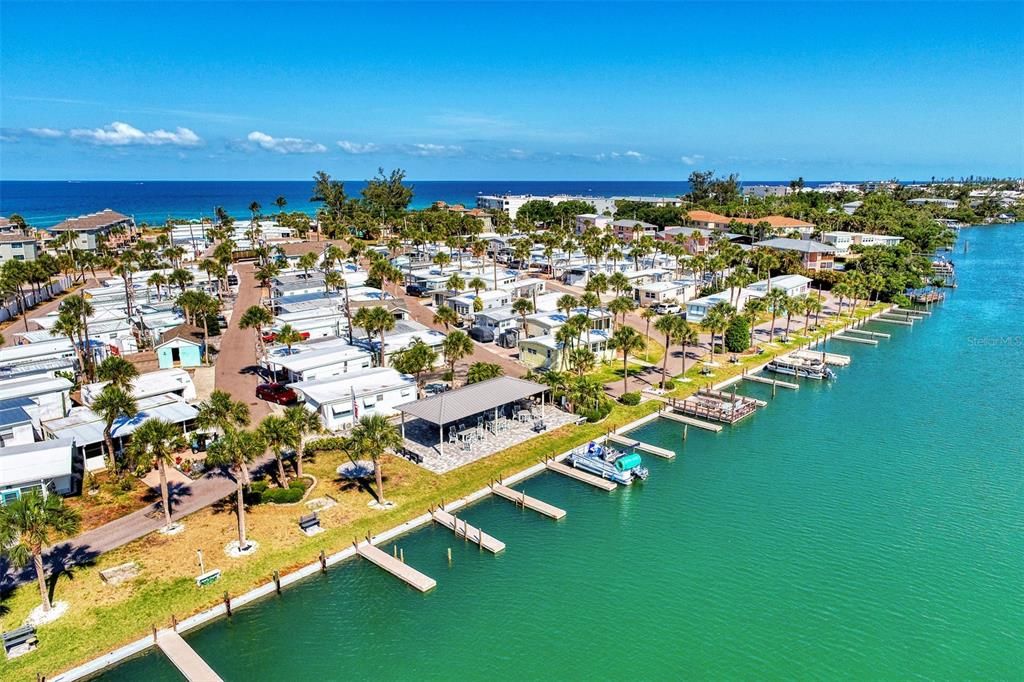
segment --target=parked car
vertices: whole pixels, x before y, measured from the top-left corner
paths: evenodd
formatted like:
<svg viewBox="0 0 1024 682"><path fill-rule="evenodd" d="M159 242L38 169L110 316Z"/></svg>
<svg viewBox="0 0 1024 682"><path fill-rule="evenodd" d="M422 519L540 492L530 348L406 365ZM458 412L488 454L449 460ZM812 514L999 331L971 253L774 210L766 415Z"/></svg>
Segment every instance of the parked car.
<svg viewBox="0 0 1024 682"><path fill-rule="evenodd" d="M435 382L424 385L424 395L429 396L436 395L450 390L450 386L445 383Z"/></svg>
<svg viewBox="0 0 1024 682"><path fill-rule="evenodd" d="M494 334L491 330L481 327L471 327L468 331L468 335L474 340L481 343L489 343L494 341Z"/></svg>
<svg viewBox="0 0 1024 682"><path fill-rule="evenodd" d="M405 287L406 294L416 297L424 297L429 293L427 289L417 284L410 284Z"/></svg>
<svg viewBox="0 0 1024 682"><path fill-rule="evenodd" d="M655 312L659 314L677 314L681 312L681 308L676 302L661 302L655 306Z"/></svg>
<svg viewBox="0 0 1024 682"><path fill-rule="evenodd" d="M257 398L283 405L291 404L297 402L297 396L295 392L281 383L265 383L257 386L256 393Z"/></svg>

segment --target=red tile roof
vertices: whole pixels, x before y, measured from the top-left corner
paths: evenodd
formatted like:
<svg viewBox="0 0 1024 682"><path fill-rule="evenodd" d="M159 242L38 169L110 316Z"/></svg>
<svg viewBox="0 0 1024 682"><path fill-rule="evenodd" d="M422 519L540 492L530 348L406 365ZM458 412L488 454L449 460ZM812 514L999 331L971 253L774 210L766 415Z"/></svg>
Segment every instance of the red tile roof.
<svg viewBox="0 0 1024 682"><path fill-rule="evenodd" d="M728 217L712 212L700 210L688 211L688 218L693 222L708 222L726 225L733 221L741 224L754 225L764 222L775 228L786 228L813 227L813 224L784 216L774 215L757 218Z"/></svg>

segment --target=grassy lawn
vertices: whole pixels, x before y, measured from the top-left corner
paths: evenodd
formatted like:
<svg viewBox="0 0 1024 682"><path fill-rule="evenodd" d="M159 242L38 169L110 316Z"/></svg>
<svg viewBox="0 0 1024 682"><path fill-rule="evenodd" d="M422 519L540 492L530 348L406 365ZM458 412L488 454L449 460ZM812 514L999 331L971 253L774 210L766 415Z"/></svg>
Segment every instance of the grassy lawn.
<svg viewBox="0 0 1024 682"><path fill-rule="evenodd" d="M35 652L3 664L3 679L30 679L38 672L50 676L147 634L152 626L168 627L172 614L179 619L219 603L225 590L235 596L269 580L274 569L284 573L316 560L319 551L336 552L350 544L353 538L384 531L424 512L429 506L469 494L498 477L511 474L655 411L659 403L651 401L632 407L617 405L609 417L601 423L564 427L443 475L436 475L401 458L388 458L385 467L385 493L397 506L385 512L369 509L369 492L337 479L334 470L347 459L339 453L320 453L303 468L318 479L309 497L332 496L338 504L320 514L326 531L310 539L298 531L297 518L308 511L304 504L253 507L247 515L248 536L260 544L259 552L246 559L228 559L222 548L236 536L232 499L185 518L186 530L180 535L167 537L154 533L99 558L94 565L57 577L53 599L70 602L70 611L58 621L39 629L40 647ZM34 581L5 596L2 606L2 629L15 628L40 601ZM142 569L139 577L114 588L102 582L98 571L129 561L136 561ZM207 588L196 588L192 578L199 573L196 550L202 548L207 569L220 568L224 574L217 584Z"/></svg>
<svg viewBox="0 0 1024 682"><path fill-rule="evenodd" d="M66 505L78 511L81 516L82 532L91 530L146 506L157 500L158 495L153 493L141 480L134 476L128 475L119 480L106 472L101 472L92 477L97 489L96 494L85 493L81 496L66 498Z"/></svg>
<svg viewBox="0 0 1024 682"><path fill-rule="evenodd" d="M304 469L318 480L308 497L331 496L338 504L320 514L326 531L310 539L298 531L297 518L308 510L304 504L255 507L246 515L250 538L261 544L257 554L244 559L228 559L222 548L236 536L232 499L187 517L184 533L168 538L155 533L100 557L95 564L56 577L53 599L70 602L70 610L61 620L39 629L40 649L30 654L2 664L3 679L30 679L37 672L50 676L147 634L152 626L167 627L172 614L179 619L219 603L225 590L235 596L269 580L274 569L283 574L316 560L320 549L333 554L350 544L353 538L385 530L417 516L442 499L453 500L486 486L492 479L517 472L549 456L556 455L657 410L660 403L652 399L632 408L618 404L603 423L563 427L440 476L399 458L388 458L384 467L386 497L397 505L388 511L375 511L366 505L373 497L365 490L336 478L335 469L347 459L339 453L319 453ZM671 395L683 398L704 384L721 381L797 346L801 341L795 337L789 344L779 344L761 355L745 355L739 364L724 362L711 376L701 376L697 366L686 374L695 381L679 386ZM0 609L3 630L15 628L40 601L33 582L5 596ZM101 582L99 570L129 561L137 561L142 570L139 577L114 588ZM196 549L203 549L207 569L219 568L224 572L219 582L208 588L196 588L192 579L198 572ZM826 319L812 338L836 330L848 320ZM857 312L858 319L877 311L880 304Z"/></svg>

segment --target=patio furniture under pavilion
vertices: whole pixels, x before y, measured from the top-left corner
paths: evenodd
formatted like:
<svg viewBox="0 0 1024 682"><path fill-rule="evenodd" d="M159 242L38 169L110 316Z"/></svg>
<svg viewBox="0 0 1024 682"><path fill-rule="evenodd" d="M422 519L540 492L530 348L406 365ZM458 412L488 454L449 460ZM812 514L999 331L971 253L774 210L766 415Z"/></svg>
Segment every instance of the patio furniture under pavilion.
<svg viewBox="0 0 1024 682"><path fill-rule="evenodd" d="M400 405L395 408L401 413L401 430L407 453L428 469L441 473L514 445L545 431L572 421L575 417L552 406L545 409L544 397L549 388L544 385L512 377L502 376L442 393L425 399Z"/></svg>

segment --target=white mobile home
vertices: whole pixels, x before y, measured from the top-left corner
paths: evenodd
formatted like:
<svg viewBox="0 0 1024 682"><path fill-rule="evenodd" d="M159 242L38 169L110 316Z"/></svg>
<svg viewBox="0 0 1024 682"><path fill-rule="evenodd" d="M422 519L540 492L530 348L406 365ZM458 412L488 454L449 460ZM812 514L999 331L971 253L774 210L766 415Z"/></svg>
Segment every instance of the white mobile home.
<svg viewBox="0 0 1024 682"><path fill-rule="evenodd" d="M190 375L187 371L179 368L169 368L146 373L139 375L132 383L131 395L137 400L157 396L172 394L187 402L194 402L197 398L197 393ZM96 398L109 382L99 382L83 385L81 389L82 402L87 406L91 406Z"/></svg>
<svg viewBox="0 0 1024 682"><path fill-rule="evenodd" d="M310 344L300 351L288 354L286 349L278 349L285 352L266 358L265 364L273 371L286 373L287 377L279 377L279 380L290 382L312 381L361 371L372 367L372 354L364 348L343 344L317 348L318 344Z"/></svg>
<svg viewBox="0 0 1024 682"><path fill-rule="evenodd" d="M641 306L651 307L664 302L677 302L681 303L694 296L697 291L696 283L692 281L679 280L671 281L650 282L635 286L633 293L634 298Z"/></svg>
<svg viewBox="0 0 1024 682"><path fill-rule="evenodd" d="M0 505L4 505L32 492L37 492L43 495L54 493L65 495L75 492L76 480L73 458L73 441L69 439L57 439L0 447Z"/></svg>
<svg viewBox="0 0 1024 682"><path fill-rule="evenodd" d="M779 289L783 291L787 296L792 297L808 294L811 281L811 279L801 275L791 274L789 275L783 275L767 280L767 279L752 283L747 288L758 295L762 296L768 293L768 286L770 281L772 290Z"/></svg>
<svg viewBox="0 0 1024 682"><path fill-rule="evenodd" d="M520 362L531 368L559 370L568 368L566 364L567 360L562 358L562 344L556 341L554 334L529 338L520 339L518 344ZM588 347L588 336L590 349L594 354L597 362L607 361L615 358L616 351L610 342L610 336L606 330L592 330L588 333L581 334L577 347L584 348Z"/></svg>
<svg viewBox="0 0 1024 682"><path fill-rule="evenodd" d="M9 366L65 358L75 360L77 356L74 346L66 337L51 337L51 340L0 348L0 366Z"/></svg>
<svg viewBox="0 0 1024 682"><path fill-rule="evenodd" d="M480 291L479 295L472 293L461 294L447 298L447 304L454 309L456 313L465 316L473 315L476 311L474 307L474 300L479 299L483 306L482 310L487 310L504 307L511 303L512 297L508 291L499 290L486 290Z"/></svg>
<svg viewBox="0 0 1024 682"><path fill-rule="evenodd" d="M306 409L318 414L326 429L336 431L348 428L362 417L375 414L390 416L397 413L395 406L416 400L416 385L413 379L390 368L372 368L358 372L324 379L288 384L300 397Z"/></svg>
<svg viewBox="0 0 1024 682"><path fill-rule="evenodd" d="M60 377L49 378L37 376L0 380L0 401L16 398L28 398L38 407L37 411L33 410L26 410L33 414L39 419L50 419L62 417L71 409L70 392L73 386L70 380Z"/></svg>

